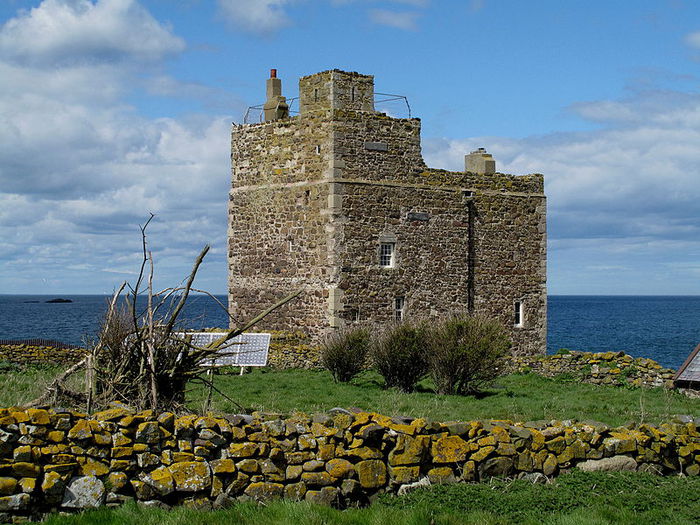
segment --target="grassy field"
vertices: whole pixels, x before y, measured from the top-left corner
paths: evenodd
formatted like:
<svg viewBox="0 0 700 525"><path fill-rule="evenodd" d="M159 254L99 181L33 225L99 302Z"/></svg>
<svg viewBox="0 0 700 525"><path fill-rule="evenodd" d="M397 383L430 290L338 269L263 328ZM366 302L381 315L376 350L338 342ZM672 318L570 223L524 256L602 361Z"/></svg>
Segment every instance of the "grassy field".
<svg viewBox="0 0 700 525"><path fill-rule="evenodd" d="M677 414L700 415L700 401L664 389L637 389L599 386L549 379L531 374L503 376L482 397L442 396L433 394L428 383L422 383L419 391L409 394L383 389L381 377L373 372L366 372L349 383L334 383L328 371L278 370L256 370L240 377L237 373L214 375L216 387L235 403L214 392L211 411L222 413L240 413L239 405L248 410L289 413L296 411L319 412L335 407L355 407L392 416L424 417L435 420L508 419L519 421L561 419L596 420L612 425L620 425L631 421L659 423ZM0 406L17 405L36 397L59 371L51 368L18 370L0 368ZM188 395L188 406L194 411L202 411L206 394L204 387L195 386ZM75 378L75 386L79 388L80 378Z"/></svg>
<svg viewBox="0 0 700 525"><path fill-rule="evenodd" d="M237 403L248 409L287 413L295 411L314 412L325 411L333 407L355 407L392 416L424 417L440 421L482 419L510 419L518 421L561 419L595 420L616 426L630 421L659 423L677 414L700 415L700 402L663 389L637 389L597 386L549 379L531 374L501 377L481 398L458 396L438 396L429 390L429 384L423 383L420 391L409 394L383 389L381 377L373 372L366 372L349 383L334 383L328 372L295 370L281 371L257 370L244 376L232 375L215 375L215 385ZM214 393L212 406L214 411L234 412L238 410L235 404ZM203 388L196 388L189 395L191 409L202 409L205 395Z"/></svg>
<svg viewBox="0 0 700 525"><path fill-rule="evenodd" d="M661 524L670 525L686 525L700 523L700 478L662 478L640 473L584 473L576 471L560 477L553 484L535 485L526 481L498 481L480 484L439 485L427 490L420 490L403 497L384 496L368 508L341 511L304 503L274 502L262 506L246 503L222 511L206 512L180 508L167 511L128 505L115 510L99 510L76 516L55 516L46 521L47 525L86 525L96 523L103 525L155 525L280 524L345 524L349 525L424 524L537 525L541 524L580 525L618 524L627 525Z"/></svg>

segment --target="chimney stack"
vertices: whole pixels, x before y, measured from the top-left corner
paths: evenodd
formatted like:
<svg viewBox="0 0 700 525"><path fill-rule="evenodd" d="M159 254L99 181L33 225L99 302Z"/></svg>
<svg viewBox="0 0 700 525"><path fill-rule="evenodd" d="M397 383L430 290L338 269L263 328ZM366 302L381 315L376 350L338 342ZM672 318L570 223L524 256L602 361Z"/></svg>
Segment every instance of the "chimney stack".
<svg viewBox="0 0 700 525"><path fill-rule="evenodd" d="M288 117L289 113L289 108L286 102L286 98L282 94L282 86L281 79L277 78L277 69L270 69L270 77L266 83L266 93L267 99L264 105L264 118L265 122L272 121Z"/></svg>
<svg viewBox="0 0 700 525"><path fill-rule="evenodd" d="M492 156L492 155L486 152L485 148L479 148L476 150L471 152L469 155L465 155L465 171L481 175L489 175L495 173L495 161Z"/></svg>

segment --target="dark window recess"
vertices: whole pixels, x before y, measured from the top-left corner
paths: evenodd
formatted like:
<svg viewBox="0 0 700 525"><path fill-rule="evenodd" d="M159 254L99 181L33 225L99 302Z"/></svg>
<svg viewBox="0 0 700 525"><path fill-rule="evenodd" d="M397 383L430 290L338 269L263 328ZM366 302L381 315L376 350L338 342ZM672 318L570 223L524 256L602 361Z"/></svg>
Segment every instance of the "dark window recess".
<svg viewBox="0 0 700 525"><path fill-rule="evenodd" d="M395 316L394 314L395 321L399 322L404 319L405 299L404 297L396 297L394 303L394 310Z"/></svg>
<svg viewBox="0 0 700 525"><path fill-rule="evenodd" d="M514 306L514 325L517 327L523 327L523 305L522 301L515 301Z"/></svg>
<svg viewBox="0 0 700 525"><path fill-rule="evenodd" d="M430 218L430 214L429 213L421 212L410 212L406 215L408 220L417 221L427 222Z"/></svg>

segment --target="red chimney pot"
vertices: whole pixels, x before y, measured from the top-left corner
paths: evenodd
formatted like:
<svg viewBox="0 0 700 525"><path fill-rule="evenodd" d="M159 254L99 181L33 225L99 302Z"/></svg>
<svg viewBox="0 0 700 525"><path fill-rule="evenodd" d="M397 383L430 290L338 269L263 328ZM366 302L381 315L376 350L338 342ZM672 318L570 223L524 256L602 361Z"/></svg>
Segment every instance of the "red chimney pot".
<svg viewBox="0 0 700 525"><path fill-rule="evenodd" d="M270 72L270 78L277 78L277 70L275 69L271 69Z"/></svg>

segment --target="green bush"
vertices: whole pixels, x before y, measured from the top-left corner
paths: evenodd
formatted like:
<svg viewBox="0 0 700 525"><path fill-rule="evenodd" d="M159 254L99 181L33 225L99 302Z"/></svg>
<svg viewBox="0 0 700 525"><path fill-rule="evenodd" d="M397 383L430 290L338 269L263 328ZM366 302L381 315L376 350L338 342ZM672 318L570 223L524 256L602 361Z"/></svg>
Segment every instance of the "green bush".
<svg viewBox="0 0 700 525"><path fill-rule="evenodd" d="M321 358L324 367L330 371L336 381L347 382L366 368L367 359L370 342L370 334L367 328L354 328L352 329L342 329L334 332L326 338L321 347Z"/></svg>
<svg viewBox="0 0 700 525"><path fill-rule="evenodd" d="M382 331L376 339L371 352L372 362L375 368L384 379L386 388L395 387L404 392L413 392L417 383L428 373L428 333L426 325L404 322L389 327Z"/></svg>
<svg viewBox="0 0 700 525"><path fill-rule="evenodd" d="M434 327L430 334L430 351L429 360L431 376L438 394L476 394L487 384L499 375L498 362L510 348L511 343L502 326L499 322L485 318L462 315L450 318Z"/></svg>

